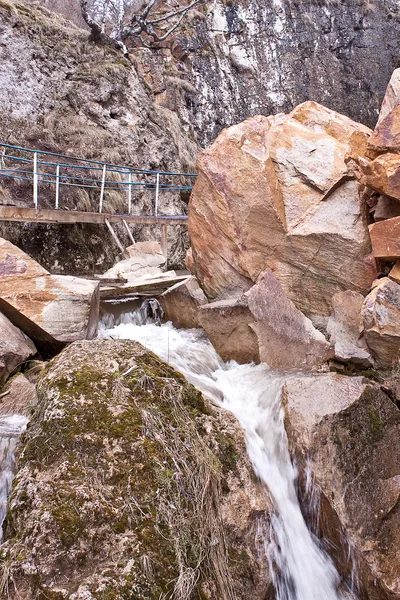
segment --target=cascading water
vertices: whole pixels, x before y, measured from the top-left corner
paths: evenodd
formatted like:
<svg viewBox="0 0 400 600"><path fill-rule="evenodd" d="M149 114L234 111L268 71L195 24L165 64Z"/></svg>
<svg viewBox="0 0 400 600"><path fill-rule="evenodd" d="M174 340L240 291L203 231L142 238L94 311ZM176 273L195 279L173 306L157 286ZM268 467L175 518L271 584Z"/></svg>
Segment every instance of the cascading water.
<svg viewBox="0 0 400 600"><path fill-rule="evenodd" d="M224 364L209 342L199 330L175 330L170 323L160 327L150 324L139 326L128 323L124 322L109 330L102 328L101 336L137 340L185 375L187 379L210 398L232 412L240 422L246 435L248 453L256 473L268 489L276 508L271 520L271 532L265 539L265 550L269 561L278 600L338 600L346 597L338 591L340 578L330 558L323 550L319 542L308 529L302 514L296 493L296 470L290 459L281 405L281 390L284 380L291 375L274 372L264 365L239 365L233 362Z"/></svg>
<svg viewBox="0 0 400 600"><path fill-rule="evenodd" d="M11 487L15 472L15 458L14 453L16 445L21 434L25 429L28 422L28 418L22 415L16 414L10 415L0 416L0 544L2 543L3 535L3 531L2 527L6 516L7 504L7 500Z"/></svg>

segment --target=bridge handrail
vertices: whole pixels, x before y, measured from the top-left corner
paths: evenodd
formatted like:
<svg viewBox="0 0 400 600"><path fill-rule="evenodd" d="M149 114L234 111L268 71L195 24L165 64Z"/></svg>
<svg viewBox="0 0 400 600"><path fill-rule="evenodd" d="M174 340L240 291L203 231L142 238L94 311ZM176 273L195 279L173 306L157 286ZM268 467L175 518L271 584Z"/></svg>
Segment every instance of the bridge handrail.
<svg viewBox="0 0 400 600"><path fill-rule="evenodd" d="M115 168L116 172L125 173L128 171L137 173L148 174L193 177L194 179L198 175L194 173L174 172L140 169L140 168L127 165L119 165L111 163L89 159L85 159L77 157L40 150L16 146L4 143L0 143L0 147L12 149L39 155L44 155L53 156L59 158L64 158L71 160L78 161L95 165L99 165L108 167ZM61 163L51 163L55 166ZM71 167L73 165L62 165ZM78 168L78 164L77 166L74 168Z"/></svg>
<svg viewBox="0 0 400 600"><path fill-rule="evenodd" d="M131 214L132 204L132 191L140 189L147 190L155 190L155 199L154 214L158 217L159 191L188 191L192 190L192 185L183 185L179 183L165 183L160 181L160 177L171 177L196 178L197 174L167 171L159 171L127 166L122 166L111 163L86 159L40 150L31 149L0 142L0 147L4 150L0 155L0 177L4 177L14 180L26 181L32 183L33 199L34 208L38 208L39 183L46 183L55 185L55 208L59 210L61 186L77 187L100 191L98 213L103 211L104 194L110 191L127 192L128 198L128 213ZM47 160L40 160L41 155L69 160L73 162L54 162ZM106 173L117 173L125 179L117 180L107 179ZM6 167L6 161L16 161L16 168ZM93 171L101 171L101 178L93 179ZM15 152L27 152L29 157L17 156ZM78 169L83 170L80 177L72 173ZM55 172L49 172L48 167L55 168ZM90 171L92 176L86 176L85 171ZM32 168L28 170L27 163L31 164ZM11 155L7 150L14 151ZM150 182L145 178L151 177ZM87 164L74 164L79 162Z"/></svg>

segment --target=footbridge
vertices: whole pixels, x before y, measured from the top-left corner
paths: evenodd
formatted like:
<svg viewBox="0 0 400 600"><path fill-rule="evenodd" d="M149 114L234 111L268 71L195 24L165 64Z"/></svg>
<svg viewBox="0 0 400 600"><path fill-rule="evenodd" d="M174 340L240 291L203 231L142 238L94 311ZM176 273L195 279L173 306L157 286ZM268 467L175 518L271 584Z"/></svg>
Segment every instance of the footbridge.
<svg viewBox="0 0 400 600"><path fill-rule="evenodd" d="M0 221L11 221L45 223L89 223L106 225L119 248L124 249L112 224L119 223L123 225L132 243L136 243L129 225L156 225L161 227L162 250L167 254L167 226L187 225L187 215L167 215L168 201L172 198L171 193L189 195L197 174L190 173L149 170L130 165L120 165L16 146L0 142Z"/></svg>

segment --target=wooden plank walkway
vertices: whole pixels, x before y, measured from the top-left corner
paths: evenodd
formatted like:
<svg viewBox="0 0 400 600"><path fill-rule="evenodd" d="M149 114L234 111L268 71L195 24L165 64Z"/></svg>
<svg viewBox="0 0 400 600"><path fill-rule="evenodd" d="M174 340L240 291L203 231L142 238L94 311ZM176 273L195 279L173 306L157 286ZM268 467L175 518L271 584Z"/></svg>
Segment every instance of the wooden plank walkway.
<svg viewBox="0 0 400 600"><path fill-rule="evenodd" d="M187 216L147 216L125 215L86 212L49 209L39 209L4 205L0 205L0 221L28 222L47 223L62 223L66 224L81 223L106 224L106 220L110 223L121 223L122 219L127 223L155 225L166 225L170 226L183 225L187 225Z"/></svg>

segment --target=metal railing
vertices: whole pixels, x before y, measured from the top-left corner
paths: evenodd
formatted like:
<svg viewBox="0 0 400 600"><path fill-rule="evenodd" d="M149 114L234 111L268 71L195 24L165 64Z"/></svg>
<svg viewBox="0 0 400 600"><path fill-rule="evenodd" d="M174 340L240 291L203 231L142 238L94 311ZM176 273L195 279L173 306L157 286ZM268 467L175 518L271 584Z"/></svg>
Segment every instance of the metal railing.
<svg viewBox="0 0 400 600"><path fill-rule="evenodd" d="M154 216L159 216L159 208L160 192L170 191L172 192L191 191L193 180L198 176L193 173L187 173L147 170L135 167L79 158L45 151L29 149L8 144L0 143L0 177L19 182L28 182L31 187L34 208L39 209L40 193L41 185L46 184L54 187L54 208L62 210L62 189L66 187L74 189L79 188L89 190L93 198L97 197L97 204L95 212L103 213L105 195L110 191L122 192L126 197L127 215L131 215L134 204L133 193L140 191L150 191L154 196Z"/></svg>

